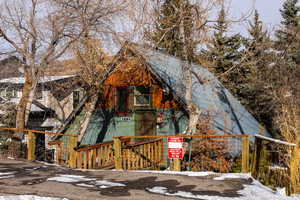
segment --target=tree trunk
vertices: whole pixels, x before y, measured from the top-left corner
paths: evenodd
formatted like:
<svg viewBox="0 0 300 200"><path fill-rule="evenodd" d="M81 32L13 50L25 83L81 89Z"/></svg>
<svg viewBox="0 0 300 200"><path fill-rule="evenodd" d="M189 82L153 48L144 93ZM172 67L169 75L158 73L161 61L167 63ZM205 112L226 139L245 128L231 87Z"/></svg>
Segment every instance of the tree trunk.
<svg viewBox="0 0 300 200"><path fill-rule="evenodd" d="M26 126L31 108L31 106L34 96L38 81L37 70L26 68L25 71L24 78L25 76L25 81L22 92L22 96L17 107L16 124L16 128L19 129L24 129ZM16 136L20 139L22 139L23 135L23 134L22 130Z"/></svg>
<svg viewBox="0 0 300 200"><path fill-rule="evenodd" d="M179 27L180 39L183 46L183 53L182 70L183 82L185 86L185 96L184 94L186 105L187 103L187 110L189 114L189 121L188 125L187 134L193 134L195 131L199 116L199 110L197 106L193 104L192 97L192 83L191 62L189 59L189 55L188 48L189 42L193 39L191 38L186 38L184 19L184 9L185 5L181 4L180 13L180 23Z"/></svg>

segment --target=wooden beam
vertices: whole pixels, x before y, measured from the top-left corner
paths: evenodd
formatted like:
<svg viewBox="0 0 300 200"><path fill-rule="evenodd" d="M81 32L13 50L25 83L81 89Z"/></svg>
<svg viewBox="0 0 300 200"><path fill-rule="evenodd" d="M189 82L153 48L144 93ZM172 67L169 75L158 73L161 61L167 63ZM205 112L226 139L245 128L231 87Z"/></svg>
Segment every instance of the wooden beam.
<svg viewBox="0 0 300 200"><path fill-rule="evenodd" d="M118 170L122 170L122 156L121 141L120 137L114 137L114 145L113 143L114 152L115 168Z"/></svg>
<svg viewBox="0 0 300 200"><path fill-rule="evenodd" d="M76 154L77 156L75 149L77 145L77 137L69 137L68 150L69 148L68 154L69 152L69 162L68 164L70 168L76 168Z"/></svg>
<svg viewBox="0 0 300 200"><path fill-rule="evenodd" d="M249 146L250 148L249 141L249 137L247 136L248 137L243 137L242 140L242 173L248 173L249 171Z"/></svg>
<svg viewBox="0 0 300 200"><path fill-rule="evenodd" d="M28 132L27 139L27 158L30 162L31 161L35 160L35 155L36 139L34 133L30 132Z"/></svg>
<svg viewBox="0 0 300 200"><path fill-rule="evenodd" d="M173 171L181 171L181 160L179 159L173 159Z"/></svg>

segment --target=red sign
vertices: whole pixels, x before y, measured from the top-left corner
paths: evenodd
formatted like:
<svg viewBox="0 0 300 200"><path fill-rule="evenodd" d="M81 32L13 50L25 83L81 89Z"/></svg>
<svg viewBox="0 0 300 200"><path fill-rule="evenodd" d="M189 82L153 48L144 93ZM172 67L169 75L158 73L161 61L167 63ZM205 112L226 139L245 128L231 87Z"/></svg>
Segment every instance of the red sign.
<svg viewBox="0 0 300 200"><path fill-rule="evenodd" d="M183 141L182 137L168 137L168 158L171 159L182 159L183 157Z"/></svg>

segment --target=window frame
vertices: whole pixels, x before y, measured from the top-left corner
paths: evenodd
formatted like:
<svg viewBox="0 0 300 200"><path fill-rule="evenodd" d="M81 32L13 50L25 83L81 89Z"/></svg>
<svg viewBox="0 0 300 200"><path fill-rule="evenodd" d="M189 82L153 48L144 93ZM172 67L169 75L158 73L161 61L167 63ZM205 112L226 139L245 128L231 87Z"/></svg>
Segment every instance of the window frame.
<svg viewBox="0 0 300 200"><path fill-rule="evenodd" d="M147 87L149 89L149 93L147 94L136 94L137 90L137 87L139 87L139 86L135 86L134 91L134 106L141 107L146 106L144 107L149 106L151 106L151 88L148 86L141 86L143 87ZM149 103L147 104L138 104L136 98L137 97L139 96L148 96L149 98Z"/></svg>
<svg viewBox="0 0 300 200"><path fill-rule="evenodd" d="M128 86L117 86L115 87L114 88L114 99L115 113L117 114L121 114L125 115L128 114L129 110L129 90ZM126 111L125 112L121 112L116 109L117 108L118 98L117 89L119 88L126 89L126 92L127 96L126 94L125 109Z"/></svg>

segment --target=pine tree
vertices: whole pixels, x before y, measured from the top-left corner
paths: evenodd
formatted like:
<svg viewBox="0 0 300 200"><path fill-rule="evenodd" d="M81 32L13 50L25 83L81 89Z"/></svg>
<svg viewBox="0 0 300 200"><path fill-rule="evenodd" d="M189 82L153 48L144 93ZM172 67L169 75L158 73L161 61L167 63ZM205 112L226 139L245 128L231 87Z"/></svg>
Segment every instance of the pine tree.
<svg viewBox="0 0 300 200"><path fill-rule="evenodd" d="M227 36L228 26L226 20L225 11L223 7L219 13L218 20L214 27L213 27L215 31L212 39L211 44L208 45L208 49L203 51L203 56L210 60L213 64L213 68L212 70L217 76L221 76L221 79L227 88L232 88L232 83L238 82L238 78L236 73L237 71L236 69L232 70L241 57L241 53L239 50L241 47L242 41L242 37L238 34L231 36Z"/></svg>
<svg viewBox="0 0 300 200"><path fill-rule="evenodd" d="M237 93L243 105L245 105L250 112L261 122L270 126L271 119L273 114L271 110L269 103L271 99L270 95L265 91L268 86L267 78L270 66L274 65L274 53L269 51L273 44L273 43L269 37L268 33L263 27L263 23L260 19L259 13L256 9L253 20L248 23L248 30L249 37L244 40L244 45L245 49L243 52L243 62L241 63L243 71L243 79L242 84L237 85Z"/></svg>
<svg viewBox="0 0 300 200"><path fill-rule="evenodd" d="M182 40L180 38L178 18L178 11L181 6L183 7L185 18L184 26L185 30L186 38L188 38L192 35L191 30L193 26L192 13L192 6L188 0L165 0L162 5L158 6L156 13L157 17L155 22L155 26L154 30L149 30L149 29L145 31L145 39L153 43L156 48L166 53L180 58L184 58L183 46L186 44L182 44ZM194 53L195 45L190 44L188 49L193 55L193 51Z"/></svg>
<svg viewBox="0 0 300 200"><path fill-rule="evenodd" d="M287 65L291 67L295 67L295 63L299 64L300 62L300 40L298 35L300 34L300 6L298 6L299 1L297 0L286 0L283 5L283 7L280 11L283 19L280 23L284 26L282 28L276 31L276 35L277 39L276 44L276 48L281 51L285 51L285 60L288 60Z"/></svg>

